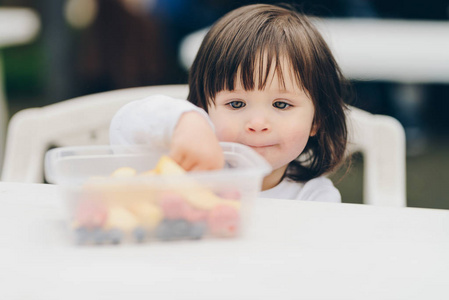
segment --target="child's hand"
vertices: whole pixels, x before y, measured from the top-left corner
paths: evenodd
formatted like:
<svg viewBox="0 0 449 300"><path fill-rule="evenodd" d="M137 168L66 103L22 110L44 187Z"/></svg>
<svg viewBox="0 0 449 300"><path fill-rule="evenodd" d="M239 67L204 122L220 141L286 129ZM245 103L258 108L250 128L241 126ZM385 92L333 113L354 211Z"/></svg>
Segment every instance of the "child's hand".
<svg viewBox="0 0 449 300"><path fill-rule="evenodd" d="M170 156L181 166L187 171L202 170L210 170L219 169L224 166L224 156L218 140L213 130L205 118L198 113L193 111L184 113L179 120L172 136Z"/></svg>

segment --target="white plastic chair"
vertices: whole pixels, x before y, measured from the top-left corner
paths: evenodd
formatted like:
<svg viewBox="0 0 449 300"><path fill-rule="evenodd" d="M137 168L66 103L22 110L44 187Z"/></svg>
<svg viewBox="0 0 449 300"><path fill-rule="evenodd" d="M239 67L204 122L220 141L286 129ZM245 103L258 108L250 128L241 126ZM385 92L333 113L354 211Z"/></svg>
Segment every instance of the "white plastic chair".
<svg viewBox="0 0 449 300"><path fill-rule="evenodd" d="M94 144L108 144L108 129L111 118L119 108L130 101L154 94L163 94L177 98L186 99L188 92L188 85L164 85L124 89L84 96L39 108L32 108L23 110L14 115L10 122L8 132L4 166L1 181L32 182L43 182L43 161L45 153L51 146L85 145ZM363 152L364 158L364 203L368 204L388 206L406 206L405 189L405 136L403 128L398 121L391 117L382 115L375 115L352 107L348 112L350 140L348 150L348 155L357 151Z"/></svg>
<svg viewBox="0 0 449 300"><path fill-rule="evenodd" d="M32 108L21 110L12 117L9 124L6 143L4 165L1 177L2 181L36 183L43 182L43 159L46 151L53 146L109 144L108 130L110 121L118 109L128 102L154 94L162 94L185 100L188 93L188 85L166 85L164 86L153 86L124 89L88 95L64 101L39 108Z"/></svg>
<svg viewBox="0 0 449 300"><path fill-rule="evenodd" d="M363 171L363 203L384 206L406 207L406 155L405 134L404 129L400 123L395 118L384 115L372 114L354 107L350 107L347 115L349 136L348 155L360 151L363 155L364 166Z"/></svg>

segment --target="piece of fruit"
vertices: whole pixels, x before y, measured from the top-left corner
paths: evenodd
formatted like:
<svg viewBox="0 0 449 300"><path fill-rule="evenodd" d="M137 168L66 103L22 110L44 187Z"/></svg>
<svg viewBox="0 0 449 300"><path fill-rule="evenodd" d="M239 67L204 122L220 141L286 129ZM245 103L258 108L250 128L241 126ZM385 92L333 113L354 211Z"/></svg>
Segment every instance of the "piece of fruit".
<svg viewBox="0 0 449 300"><path fill-rule="evenodd" d="M240 225L240 217L239 212L235 209L229 206L225 205L217 205L210 213L208 217L208 221L209 229L212 234L216 236L223 237L230 237L235 236L238 232Z"/></svg>
<svg viewBox="0 0 449 300"><path fill-rule="evenodd" d="M98 201L91 199L87 198L87 199L80 201L77 206L75 210L74 221L77 226L82 226L88 228L102 227L106 221L108 214L107 208L102 201Z"/></svg>
<svg viewBox="0 0 449 300"><path fill-rule="evenodd" d="M116 228L126 232L129 232L139 225L137 219L131 212L120 206L109 206L109 212L107 220L105 226L107 228Z"/></svg>
<svg viewBox="0 0 449 300"><path fill-rule="evenodd" d="M154 170L156 174L167 175L181 175L186 173L186 171L178 164L172 159L169 157L165 155L163 155L159 160Z"/></svg>
<svg viewBox="0 0 449 300"><path fill-rule="evenodd" d="M188 238L191 230L191 225L188 221L179 219L177 220L172 220L164 219L160 224L156 230L156 237L161 240L167 241Z"/></svg>
<svg viewBox="0 0 449 300"><path fill-rule="evenodd" d="M233 201L229 201L221 199L212 192L202 187L194 181L186 178L184 184L190 187L184 191L179 192L190 204L198 209L208 210L217 205L221 203L223 204L232 206L237 209L239 208L240 204ZM169 157L164 155L159 160L154 170L155 170L156 174L167 175L181 175L186 174L186 171L173 160Z"/></svg>
<svg viewBox="0 0 449 300"><path fill-rule="evenodd" d="M147 235L147 231L144 229L146 228L138 227L134 229L132 235L133 233L134 240L138 242L142 242L146 239Z"/></svg>
<svg viewBox="0 0 449 300"><path fill-rule="evenodd" d="M124 234L120 229L116 228L113 228L107 231L107 233L108 241L113 244L119 244L124 238Z"/></svg>
<svg viewBox="0 0 449 300"><path fill-rule="evenodd" d="M156 171L157 170L154 169L150 170L140 173L139 176L152 176L157 175Z"/></svg>
<svg viewBox="0 0 449 300"><path fill-rule="evenodd" d="M136 201L129 204L129 210L133 213L141 227L146 228L144 229L151 230L157 227L162 219L163 215L161 208L147 201Z"/></svg>
<svg viewBox="0 0 449 300"><path fill-rule="evenodd" d="M191 226L189 234L189 238L192 239L200 239L203 237L207 230L207 226L206 223L202 222L194 222L196 223L191 223Z"/></svg>
<svg viewBox="0 0 449 300"><path fill-rule="evenodd" d="M159 204L163 212L165 219L185 219L189 206L185 199L177 194L168 192L161 195L159 200Z"/></svg>
<svg viewBox="0 0 449 300"><path fill-rule="evenodd" d="M209 190L201 187L199 184L192 183L191 186L194 188L185 190L182 194L191 205L195 208L205 210L209 210L216 206L220 204L229 206L235 209L240 209L240 202L231 200L226 200L219 197Z"/></svg>
<svg viewBox="0 0 449 300"><path fill-rule="evenodd" d="M130 167L122 167L117 169L109 176L119 178L128 177L132 177L136 175L137 173L138 172L134 169Z"/></svg>

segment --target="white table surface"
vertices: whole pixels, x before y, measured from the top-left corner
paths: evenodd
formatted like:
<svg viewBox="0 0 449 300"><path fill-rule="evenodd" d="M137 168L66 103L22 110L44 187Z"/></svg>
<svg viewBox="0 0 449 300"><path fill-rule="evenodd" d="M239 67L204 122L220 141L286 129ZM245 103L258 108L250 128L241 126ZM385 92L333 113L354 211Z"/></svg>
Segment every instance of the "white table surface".
<svg viewBox="0 0 449 300"><path fill-rule="evenodd" d="M350 79L391 81L405 83L449 83L449 21L417 21L386 19L362 19L358 18L336 19L324 18L314 22L333 52L344 74ZM205 34L207 29L190 34L180 44L180 61L186 69L190 68Z"/></svg>
<svg viewBox="0 0 449 300"><path fill-rule="evenodd" d="M63 206L57 186L37 184L0 183L0 299L228 299L449 299L449 211L411 208L390 208L351 204L312 203L287 200L259 199L254 207L250 230L246 238L235 240L214 240L195 242L158 243L141 245L86 247L72 246L65 234Z"/></svg>

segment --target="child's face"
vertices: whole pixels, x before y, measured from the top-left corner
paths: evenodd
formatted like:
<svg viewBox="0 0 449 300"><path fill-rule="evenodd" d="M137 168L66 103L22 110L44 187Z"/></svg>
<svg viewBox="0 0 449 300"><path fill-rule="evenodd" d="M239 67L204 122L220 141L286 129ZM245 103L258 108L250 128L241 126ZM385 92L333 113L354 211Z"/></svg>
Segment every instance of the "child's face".
<svg viewBox="0 0 449 300"><path fill-rule="evenodd" d="M311 99L295 82L287 68L282 67L285 83L285 90L279 80L277 74L270 74L264 90L244 90L240 82L237 82L235 90L231 91L220 91L215 98L215 105L211 104L208 108L209 115L215 126L216 133L220 141L235 142L249 146L263 156L272 166L274 170L285 171L288 164L299 156L306 146L309 136L314 135L313 122L315 109Z"/></svg>

